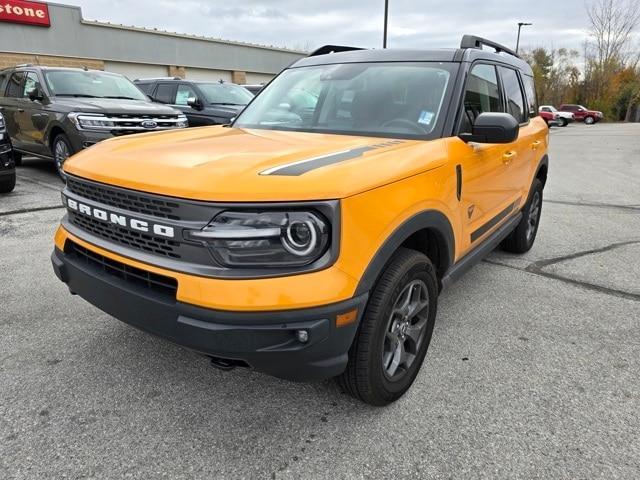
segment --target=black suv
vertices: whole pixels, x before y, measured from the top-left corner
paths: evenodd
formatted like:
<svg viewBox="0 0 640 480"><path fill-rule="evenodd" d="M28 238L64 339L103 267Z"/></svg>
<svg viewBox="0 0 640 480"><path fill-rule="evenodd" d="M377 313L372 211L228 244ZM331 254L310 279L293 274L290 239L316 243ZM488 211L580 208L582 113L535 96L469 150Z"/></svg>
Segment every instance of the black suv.
<svg viewBox="0 0 640 480"><path fill-rule="evenodd" d="M0 113L0 193L6 193L10 192L14 189L16 181L15 165L13 159L11 142L7 133L4 120L2 113Z"/></svg>
<svg viewBox="0 0 640 480"><path fill-rule="evenodd" d="M53 159L63 180L62 166L67 157L104 139L120 135L184 127L188 125L186 117L178 111L169 107L155 104L139 91L132 82L122 75L93 70L22 65L17 67L0 71L0 106L15 153L16 164L20 162L23 153Z"/></svg>
<svg viewBox="0 0 640 480"><path fill-rule="evenodd" d="M168 78L138 79L133 82L153 101L169 105L182 111L188 118L189 126L199 126L227 124L253 99L254 95L243 87L232 83L185 80L177 77Z"/></svg>

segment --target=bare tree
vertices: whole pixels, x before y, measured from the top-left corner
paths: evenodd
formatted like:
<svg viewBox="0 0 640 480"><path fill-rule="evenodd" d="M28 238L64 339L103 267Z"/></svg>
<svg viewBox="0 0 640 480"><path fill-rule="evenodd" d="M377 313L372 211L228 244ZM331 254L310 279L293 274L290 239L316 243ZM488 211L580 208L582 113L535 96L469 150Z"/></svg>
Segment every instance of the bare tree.
<svg viewBox="0 0 640 480"><path fill-rule="evenodd" d="M640 0L597 0L588 7L588 14L591 25L591 33L594 43L597 61L600 66L609 66L617 62L625 62L629 53L628 48L634 31L640 23Z"/></svg>
<svg viewBox="0 0 640 480"><path fill-rule="evenodd" d="M587 6L587 11L590 22L590 48L585 60L586 64L585 73L585 93L587 97L598 99L601 105L611 105L612 101L610 88L614 77L622 70L629 67L633 57L632 44L634 33L640 24L640 0L595 0ZM634 103L630 103L626 109L629 117ZM630 102L636 102L636 95L630 95Z"/></svg>

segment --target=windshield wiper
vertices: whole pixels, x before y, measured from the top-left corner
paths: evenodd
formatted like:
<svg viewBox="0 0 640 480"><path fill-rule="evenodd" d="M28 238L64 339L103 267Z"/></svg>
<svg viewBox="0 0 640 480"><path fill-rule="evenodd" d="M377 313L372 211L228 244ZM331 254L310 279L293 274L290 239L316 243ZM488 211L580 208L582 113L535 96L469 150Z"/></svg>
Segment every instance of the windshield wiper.
<svg viewBox="0 0 640 480"><path fill-rule="evenodd" d="M63 94L57 94L54 96L69 97L89 98L102 98L94 95L82 94L77 94L65 93Z"/></svg>
<svg viewBox="0 0 640 480"><path fill-rule="evenodd" d="M136 100L135 98L126 96L104 96L99 98L116 99L121 99Z"/></svg>

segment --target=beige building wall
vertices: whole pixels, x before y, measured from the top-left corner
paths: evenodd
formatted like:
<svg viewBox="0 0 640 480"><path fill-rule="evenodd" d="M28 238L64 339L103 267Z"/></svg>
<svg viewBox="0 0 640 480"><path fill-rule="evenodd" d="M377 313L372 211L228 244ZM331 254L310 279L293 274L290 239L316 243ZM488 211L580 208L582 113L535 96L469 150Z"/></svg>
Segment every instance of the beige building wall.
<svg viewBox="0 0 640 480"><path fill-rule="evenodd" d="M218 81L221 79L227 82L231 82L232 78L232 73L229 71L219 70L205 69L188 67L184 70L186 70L186 78L190 80L213 81Z"/></svg>
<svg viewBox="0 0 640 480"><path fill-rule="evenodd" d="M4 53L0 52L0 69L11 67L21 64L28 64L52 66L81 68L85 67L92 69L104 70L105 64L102 60L75 58L54 56L10 53Z"/></svg>
<svg viewBox="0 0 640 480"><path fill-rule="evenodd" d="M274 76L269 74L256 73L246 72L246 84L265 84L269 82Z"/></svg>

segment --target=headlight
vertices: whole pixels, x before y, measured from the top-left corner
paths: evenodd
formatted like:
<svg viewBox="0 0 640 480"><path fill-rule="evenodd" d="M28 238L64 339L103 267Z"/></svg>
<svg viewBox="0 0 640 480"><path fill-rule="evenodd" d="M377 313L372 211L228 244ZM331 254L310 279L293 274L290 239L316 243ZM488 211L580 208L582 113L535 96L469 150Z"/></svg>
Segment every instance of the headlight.
<svg viewBox="0 0 640 480"><path fill-rule="evenodd" d="M187 115L179 115L177 120L176 124L175 124L177 128L183 128L188 127L188 120L186 116Z"/></svg>
<svg viewBox="0 0 640 480"><path fill-rule="evenodd" d="M3 115L0 112L0 131L4 131L5 127L5 123Z"/></svg>
<svg viewBox="0 0 640 480"><path fill-rule="evenodd" d="M86 129L93 130L109 130L115 127L115 122L107 119L104 115L98 114L88 114L72 112L68 116L72 123L80 130Z"/></svg>
<svg viewBox="0 0 640 480"><path fill-rule="evenodd" d="M309 211L226 211L217 215L209 225L201 230L194 230L186 232L187 239L206 243L217 260L223 265L229 267L299 267L309 265L324 255L328 250L330 235L330 226L321 214Z"/></svg>

